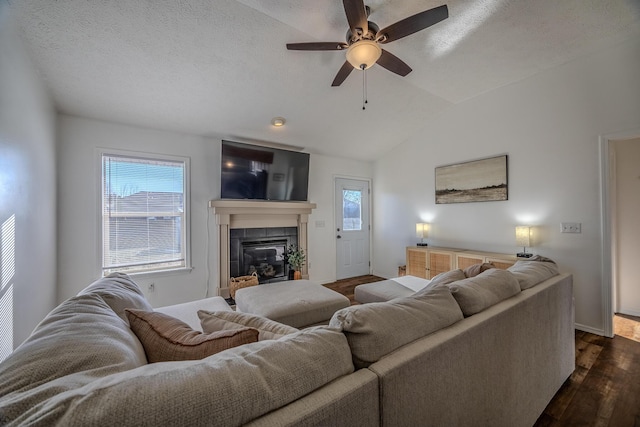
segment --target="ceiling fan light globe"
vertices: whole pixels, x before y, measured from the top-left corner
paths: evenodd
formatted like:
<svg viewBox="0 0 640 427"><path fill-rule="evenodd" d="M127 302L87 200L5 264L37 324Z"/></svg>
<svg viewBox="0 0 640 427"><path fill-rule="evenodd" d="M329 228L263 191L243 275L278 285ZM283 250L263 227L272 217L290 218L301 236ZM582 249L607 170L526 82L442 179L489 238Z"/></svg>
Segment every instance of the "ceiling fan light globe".
<svg viewBox="0 0 640 427"><path fill-rule="evenodd" d="M367 40L362 40L350 45L346 53L346 59L355 69L367 69L376 63L382 54L382 50L375 41Z"/></svg>

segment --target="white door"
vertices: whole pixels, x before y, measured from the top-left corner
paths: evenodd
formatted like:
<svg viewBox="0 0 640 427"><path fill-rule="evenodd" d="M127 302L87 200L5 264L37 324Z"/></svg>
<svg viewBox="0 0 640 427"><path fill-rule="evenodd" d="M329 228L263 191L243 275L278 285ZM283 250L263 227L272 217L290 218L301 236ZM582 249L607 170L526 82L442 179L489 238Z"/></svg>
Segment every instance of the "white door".
<svg viewBox="0 0 640 427"><path fill-rule="evenodd" d="M353 277L370 274L370 221L369 200L370 190L368 181L340 178L335 178L335 185L336 232L337 262L336 275L338 280Z"/></svg>

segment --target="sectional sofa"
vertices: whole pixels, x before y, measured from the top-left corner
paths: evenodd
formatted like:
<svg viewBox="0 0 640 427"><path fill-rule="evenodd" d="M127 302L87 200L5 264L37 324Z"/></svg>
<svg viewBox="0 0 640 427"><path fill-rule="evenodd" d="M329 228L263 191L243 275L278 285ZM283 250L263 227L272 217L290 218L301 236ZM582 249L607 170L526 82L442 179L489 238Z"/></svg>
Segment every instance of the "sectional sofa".
<svg viewBox="0 0 640 427"><path fill-rule="evenodd" d="M574 368L572 277L542 263L527 263L512 271L486 272L471 278L460 276L461 270L448 273L423 290L411 295L382 302L349 307L336 312L329 325L298 330L261 318L231 311L219 298L154 311L130 277L116 274L99 280L53 310L22 345L0 364L0 425L63 425L67 426L142 425L264 426L307 425L363 426L452 425L531 426ZM186 322L178 328L200 345L213 336L231 346L198 360L148 361L187 358L191 348L147 321L155 317L179 323L172 316L182 317ZM158 355L147 341L160 335L162 339Z"/></svg>

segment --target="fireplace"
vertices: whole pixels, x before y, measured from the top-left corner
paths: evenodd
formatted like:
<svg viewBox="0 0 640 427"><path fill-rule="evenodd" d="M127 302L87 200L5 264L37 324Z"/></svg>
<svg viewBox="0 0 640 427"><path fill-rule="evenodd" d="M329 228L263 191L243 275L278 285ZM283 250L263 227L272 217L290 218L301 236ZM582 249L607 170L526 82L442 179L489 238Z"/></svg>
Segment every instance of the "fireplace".
<svg viewBox="0 0 640 427"><path fill-rule="evenodd" d="M231 270L231 255L234 250L239 250L236 244L231 245L231 234L233 230L244 228L246 237L247 230L283 228L297 228L297 236L295 244L308 254L307 233L308 217L316 207L315 203L301 202L280 202L245 200L212 200L209 204L216 221L217 258L215 262L216 272L216 294L225 297L229 296L229 285L230 277L237 277ZM308 264L302 266L302 278L308 278ZM266 236L273 239L273 234Z"/></svg>
<svg viewBox="0 0 640 427"><path fill-rule="evenodd" d="M286 254L287 247L291 245L297 246L297 227L269 227L265 228L230 229L230 275L233 277L249 275L255 272L258 276L259 284L288 280L289 267L287 263Z"/></svg>

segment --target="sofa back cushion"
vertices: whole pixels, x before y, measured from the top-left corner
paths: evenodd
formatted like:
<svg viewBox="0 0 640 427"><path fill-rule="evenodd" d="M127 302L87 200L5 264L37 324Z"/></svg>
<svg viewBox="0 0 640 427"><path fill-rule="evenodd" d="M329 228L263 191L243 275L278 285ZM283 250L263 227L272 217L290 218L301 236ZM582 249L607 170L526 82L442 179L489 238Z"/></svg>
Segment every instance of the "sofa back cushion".
<svg viewBox="0 0 640 427"><path fill-rule="evenodd" d="M342 333L325 327L305 329L277 340L267 340L233 348L198 361L187 361L155 363L100 379L65 393L56 393L49 401L33 406L23 406L24 412L18 418L22 424L59 425L113 426L120 425L156 425L179 426L185 425L239 426L296 400L338 378L354 372L347 340Z"/></svg>
<svg viewBox="0 0 640 427"><path fill-rule="evenodd" d="M86 294L70 298L55 309L39 324L28 339L0 364L0 413L7 417L11 414L17 415L33 406L37 405L58 394L78 388L95 379L130 370L147 364L144 351L139 341L123 320L114 313L101 296L92 294Z"/></svg>
<svg viewBox="0 0 640 427"><path fill-rule="evenodd" d="M356 305L337 311L330 320L330 326L341 329L346 336L352 353L355 366L359 368L365 367L377 361L382 357L402 346L442 328L446 327L462 319L463 315L459 307L448 288L444 286L437 286L407 297L399 298L384 302Z"/></svg>
<svg viewBox="0 0 640 427"><path fill-rule="evenodd" d="M512 266L507 269L518 279L521 290L528 289L560 273L557 266L554 261L523 260L519 260Z"/></svg>
<svg viewBox="0 0 640 427"><path fill-rule="evenodd" d="M121 273L112 273L94 282L78 293L78 295L82 295L91 294L100 296L122 320L129 323L124 309L137 309L149 311L154 310L147 301L139 287L128 275Z"/></svg>
<svg viewBox="0 0 640 427"><path fill-rule="evenodd" d="M464 273L461 269L456 269L441 273L435 276L430 280L428 285L424 288L417 292L425 291L426 292L430 289L440 285L446 285L452 283L456 281L465 279L466 277Z"/></svg>
<svg viewBox="0 0 640 427"><path fill-rule="evenodd" d="M497 269L489 269L476 276L452 283L447 285L456 301L459 305L465 317L475 314L505 299L512 297L520 292L520 286L515 276L508 271Z"/></svg>

